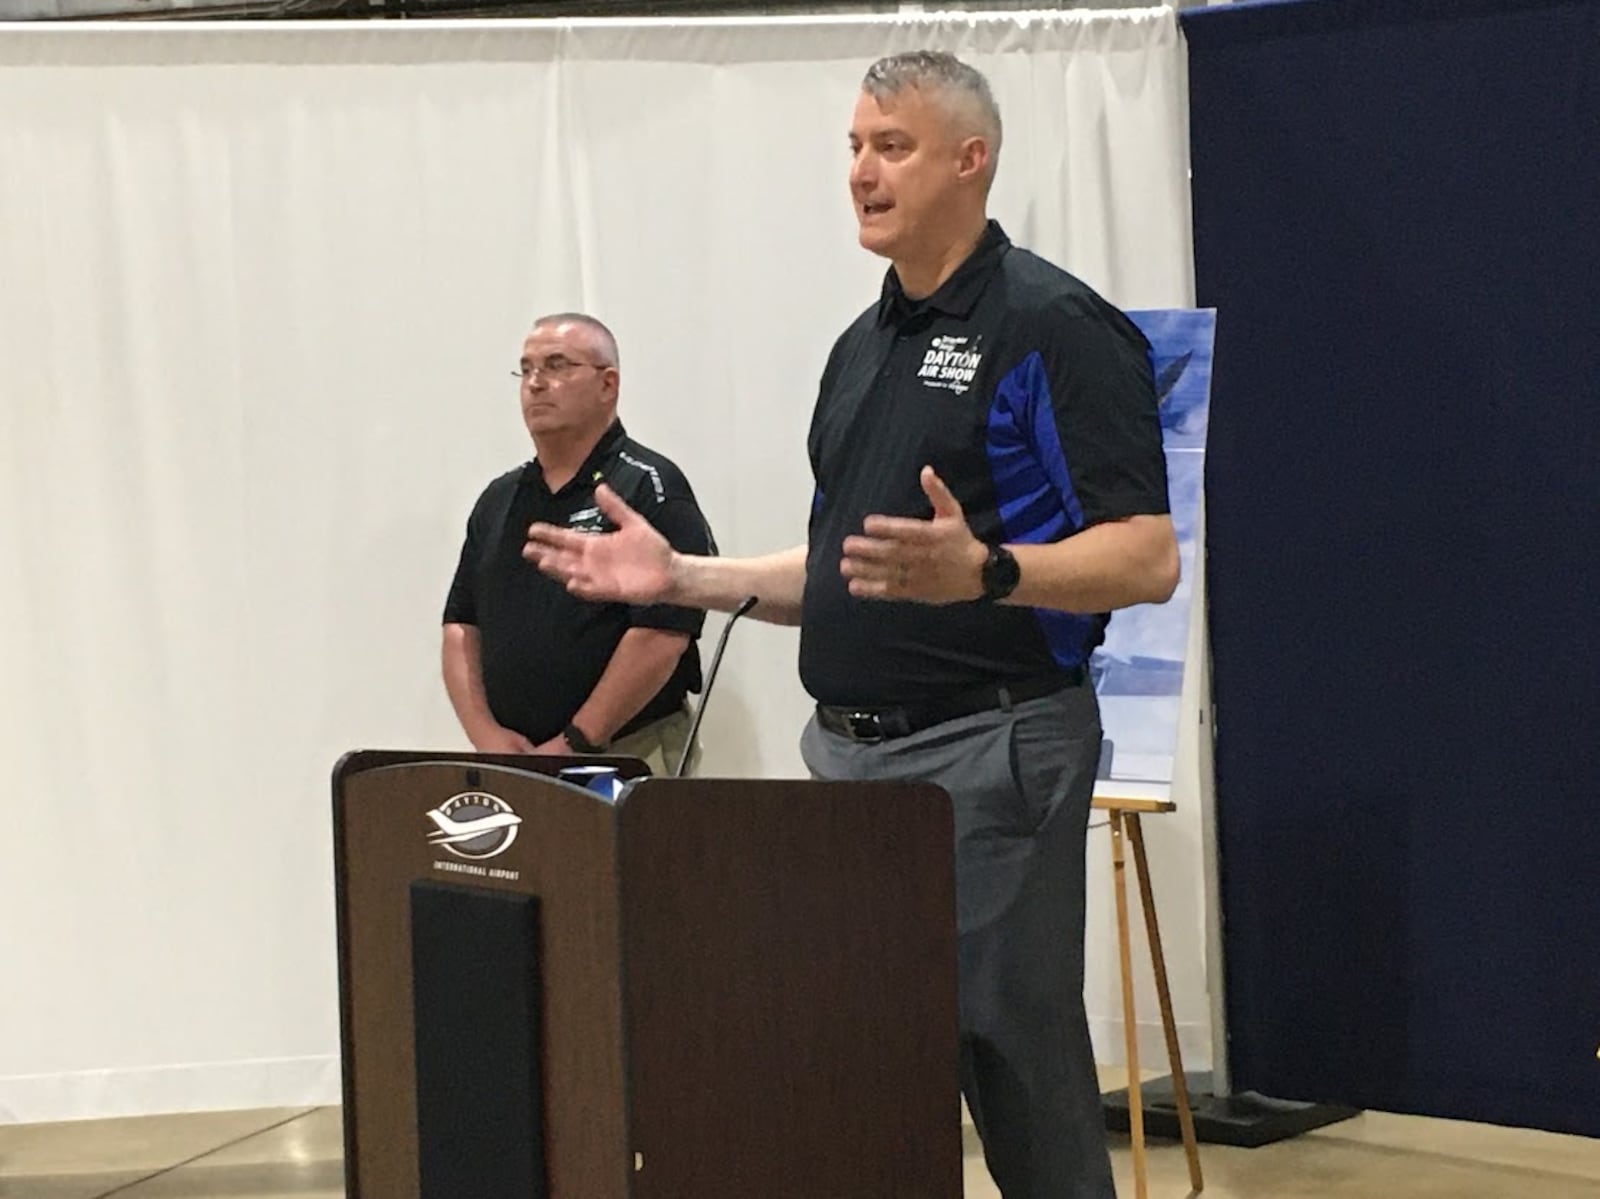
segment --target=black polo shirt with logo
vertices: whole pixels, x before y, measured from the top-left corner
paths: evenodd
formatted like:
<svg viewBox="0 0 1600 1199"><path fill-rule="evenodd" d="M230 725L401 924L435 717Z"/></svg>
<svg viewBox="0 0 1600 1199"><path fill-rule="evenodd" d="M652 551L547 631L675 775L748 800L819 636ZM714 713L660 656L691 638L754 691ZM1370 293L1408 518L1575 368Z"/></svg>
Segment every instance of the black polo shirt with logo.
<svg viewBox="0 0 1600 1199"><path fill-rule="evenodd" d="M638 606L578 599L521 557L526 531L535 520L596 533L614 528L595 506L594 487L603 480L683 553L716 554L713 536L684 475L671 461L628 437L619 421L608 429L573 479L552 495L537 458L491 482L475 504L443 615L444 622L476 626L481 637L484 687L495 720L538 744L560 733L593 691L623 635L633 627L688 633L692 639L667 685L616 735L626 735L681 708L687 693L702 687L697 640L705 613L668 605Z"/></svg>
<svg viewBox="0 0 1600 1199"><path fill-rule="evenodd" d="M815 481L801 636L801 679L815 700L837 705L894 706L1079 667L1102 640L1109 617L977 602L938 605L853 599L839 570L844 537L860 532L869 513L929 519L933 512L918 480L922 465L932 465L962 504L973 533L986 544L1058 542L1099 522L1168 511L1165 463L1147 339L1127 317L1078 279L1012 243L992 220L973 253L931 297L908 300L891 268L880 297L836 342L825 368L808 444Z"/></svg>

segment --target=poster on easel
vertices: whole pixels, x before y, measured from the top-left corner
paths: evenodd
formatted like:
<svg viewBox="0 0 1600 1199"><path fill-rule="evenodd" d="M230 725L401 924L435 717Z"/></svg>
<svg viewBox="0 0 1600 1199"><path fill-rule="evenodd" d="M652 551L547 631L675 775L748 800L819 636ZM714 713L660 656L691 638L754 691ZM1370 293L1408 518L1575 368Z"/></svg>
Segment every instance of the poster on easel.
<svg viewBox="0 0 1600 1199"><path fill-rule="evenodd" d="M1180 551L1181 577L1175 593L1165 604L1136 606L1114 613L1104 642L1090 660L1090 675L1100 700L1104 733L1096 793L1167 799L1172 781L1196 572L1199 568L1199 530L1216 318L1215 309L1176 309L1128 312L1149 341L1167 466L1171 512Z"/></svg>

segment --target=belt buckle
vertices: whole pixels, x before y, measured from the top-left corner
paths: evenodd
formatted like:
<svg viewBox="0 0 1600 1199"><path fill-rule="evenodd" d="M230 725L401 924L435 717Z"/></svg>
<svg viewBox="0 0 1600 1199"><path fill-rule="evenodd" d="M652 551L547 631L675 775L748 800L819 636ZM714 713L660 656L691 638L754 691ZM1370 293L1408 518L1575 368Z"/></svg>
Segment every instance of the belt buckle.
<svg viewBox="0 0 1600 1199"><path fill-rule="evenodd" d="M849 733L851 739L859 743L876 744L885 740L878 713L860 710L843 712L841 717Z"/></svg>

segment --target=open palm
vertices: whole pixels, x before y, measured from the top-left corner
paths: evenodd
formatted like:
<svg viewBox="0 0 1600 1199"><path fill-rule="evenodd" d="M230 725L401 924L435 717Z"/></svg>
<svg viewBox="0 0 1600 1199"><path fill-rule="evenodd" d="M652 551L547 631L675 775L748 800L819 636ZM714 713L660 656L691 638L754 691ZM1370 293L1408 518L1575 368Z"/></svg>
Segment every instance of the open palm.
<svg viewBox="0 0 1600 1199"><path fill-rule="evenodd" d="M645 604L658 602L668 590L673 553L669 542L644 518L603 483L595 489L596 504L617 530L609 533L586 533L539 522L529 528L523 556L546 574L562 583L569 592L584 599Z"/></svg>

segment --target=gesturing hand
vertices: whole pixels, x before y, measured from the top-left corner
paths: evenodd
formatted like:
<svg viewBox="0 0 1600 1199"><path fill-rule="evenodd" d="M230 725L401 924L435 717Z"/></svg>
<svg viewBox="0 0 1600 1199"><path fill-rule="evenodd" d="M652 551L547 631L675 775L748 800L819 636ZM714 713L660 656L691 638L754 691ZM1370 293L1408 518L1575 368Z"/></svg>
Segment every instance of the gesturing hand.
<svg viewBox="0 0 1600 1199"><path fill-rule="evenodd" d="M538 522L530 526L522 556L551 577L561 582L569 592L584 599L647 604L659 601L665 594L670 582L673 552L669 543L647 520L618 497L605 483L595 487L596 505L616 527L615 533L587 533Z"/></svg>
<svg viewBox="0 0 1600 1199"><path fill-rule="evenodd" d="M864 534L845 538L840 568L854 597L873 599L903 600L939 604L973 600L982 595L981 574L988 550L970 531L961 505L930 466L924 466L919 480L932 505L934 514L931 520L871 515L864 521Z"/></svg>

